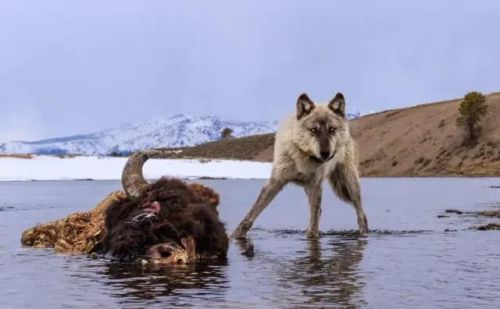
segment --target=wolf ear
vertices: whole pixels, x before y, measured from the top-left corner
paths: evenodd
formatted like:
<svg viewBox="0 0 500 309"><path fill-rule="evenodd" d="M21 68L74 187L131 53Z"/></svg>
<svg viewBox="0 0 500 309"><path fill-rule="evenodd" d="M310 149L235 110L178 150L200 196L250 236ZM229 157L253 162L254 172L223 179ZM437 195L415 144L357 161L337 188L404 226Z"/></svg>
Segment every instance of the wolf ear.
<svg viewBox="0 0 500 309"><path fill-rule="evenodd" d="M297 101L297 120L299 120L303 117L309 114L315 107L315 105L313 101L309 98L307 94L303 93L299 97Z"/></svg>
<svg viewBox="0 0 500 309"><path fill-rule="evenodd" d="M328 106L330 110L331 110L336 114L340 116L345 118L345 101L344 97L342 93L338 92L333 99L329 102Z"/></svg>

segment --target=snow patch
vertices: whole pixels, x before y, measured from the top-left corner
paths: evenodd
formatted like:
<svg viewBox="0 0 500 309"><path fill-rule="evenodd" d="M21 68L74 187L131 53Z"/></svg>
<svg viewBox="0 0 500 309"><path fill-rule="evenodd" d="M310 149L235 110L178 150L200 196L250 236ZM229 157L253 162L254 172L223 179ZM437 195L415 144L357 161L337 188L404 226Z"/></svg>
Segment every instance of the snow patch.
<svg viewBox="0 0 500 309"><path fill-rule="evenodd" d="M62 158L47 156L35 156L31 159L8 158L0 158L0 181L58 180L75 180L82 179L105 180L120 180L127 158L105 157L84 157ZM207 161L179 159L153 159L146 162L144 168L144 176L148 179L157 179L164 176L187 178L198 178L202 177L242 179L264 179L269 177L271 169L271 163L229 160L213 160Z"/></svg>

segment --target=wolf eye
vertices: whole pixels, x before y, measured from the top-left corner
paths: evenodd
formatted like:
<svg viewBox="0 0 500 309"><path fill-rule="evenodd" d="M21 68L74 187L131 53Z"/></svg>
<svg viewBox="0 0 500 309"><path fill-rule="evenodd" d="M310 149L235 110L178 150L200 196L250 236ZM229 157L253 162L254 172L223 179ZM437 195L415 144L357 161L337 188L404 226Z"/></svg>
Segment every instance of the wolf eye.
<svg viewBox="0 0 500 309"><path fill-rule="evenodd" d="M330 134L331 133L335 133L336 129L337 128L331 127L329 129Z"/></svg>
<svg viewBox="0 0 500 309"><path fill-rule="evenodd" d="M317 128L311 128L308 130L312 133L317 133L318 132Z"/></svg>

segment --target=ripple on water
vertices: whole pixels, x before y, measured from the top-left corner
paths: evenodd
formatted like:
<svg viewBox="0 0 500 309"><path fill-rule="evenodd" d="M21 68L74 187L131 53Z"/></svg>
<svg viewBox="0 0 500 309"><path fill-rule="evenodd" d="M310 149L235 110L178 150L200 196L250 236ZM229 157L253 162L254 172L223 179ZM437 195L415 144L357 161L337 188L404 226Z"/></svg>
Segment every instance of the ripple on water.
<svg viewBox="0 0 500 309"><path fill-rule="evenodd" d="M435 180L405 179L365 180L364 192L368 192L367 205L395 205L388 214L383 207L369 209L372 226L387 228L372 230L368 235L360 237L356 230L335 229L335 225L324 221L325 232L316 240L307 239L304 231L294 227L306 225L307 208L287 207L287 216L283 219L283 209L303 196L303 191L290 189L274 203L259 220L259 228L251 229L251 239L244 242L231 242L227 262L169 267L165 266L130 264L81 256L62 256L46 250L20 248L19 238L22 230L36 223L63 217L72 212L91 208L101 197L120 186L119 182L104 182L24 183L0 187L0 219L0 307L54 308L67 306L80 307L156 307L280 308L496 308L500 302L500 276L498 232L480 232L467 230L474 218L454 216L438 220L435 215L449 208L476 210L486 208L485 204L498 199L497 190L480 191L485 187L469 185L480 180ZM220 212L228 226L235 226L253 201L263 182L226 180L210 182L225 199ZM353 211L342 206L335 208L336 222L352 222ZM429 203L430 197L442 196L441 192L454 192L434 203ZM250 244L254 246L253 254L241 255ZM325 196L325 204L339 204L330 196ZM389 184L397 189L388 192L384 190ZM455 230L451 234L444 229ZM61 192L57 197L52 192Z"/></svg>
<svg viewBox="0 0 500 309"><path fill-rule="evenodd" d="M435 231L427 230L382 230L376 229L371 231L365 235L360 235L358 230L330 230L324 232L320 231L320 236L335 236L356 237L379 236L389 235L396 236L418 235L425 234L433 233ZM290 235L305 235L306 231L302 230L290 229L286 229L268 230L260 228L259 231L267 232L272 234L285 236Z"/></svg>

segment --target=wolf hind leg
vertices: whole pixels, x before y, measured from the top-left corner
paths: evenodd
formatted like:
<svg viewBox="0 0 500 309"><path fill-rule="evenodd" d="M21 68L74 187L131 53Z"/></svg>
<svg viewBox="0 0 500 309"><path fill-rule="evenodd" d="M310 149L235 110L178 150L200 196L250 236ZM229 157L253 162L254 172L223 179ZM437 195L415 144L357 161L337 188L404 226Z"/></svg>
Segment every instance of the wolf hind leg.
<svg viewBox="0 0 500 309"><path fill-rule="evenodd" d="M241 239L245 238L248 231L252 226L254 222L260 214L270 203L283 188L286 184L288 182L280 179L271 178L264 186L261 191L256 201L253 206L235 230L231 233L230 238L237 239Z"/></svg>
<svg viewBox="0 0 500 309"><path fill-rule="evenodd" d="M357 220L360 233L363 234L368 233L368 222L362 206L359 178L356 168L351 165L347 165L339 163L332 172L328 175L328 179L334 192L340 199L353 205L357 215Z"/></svg>

